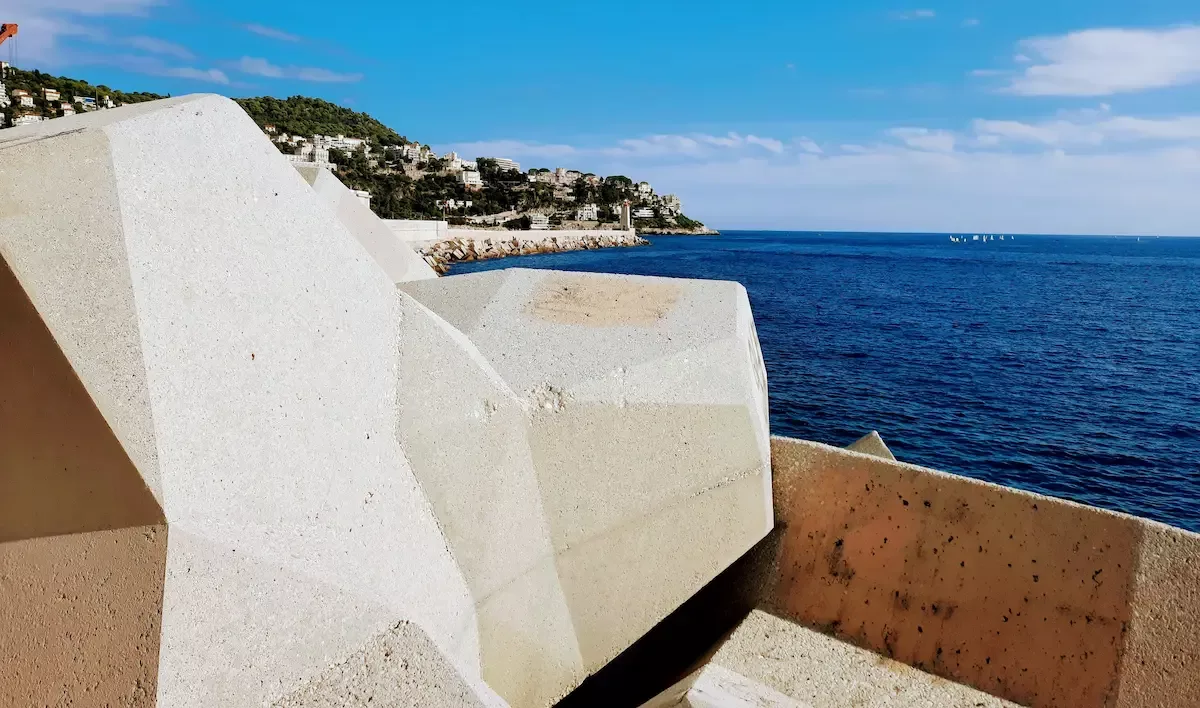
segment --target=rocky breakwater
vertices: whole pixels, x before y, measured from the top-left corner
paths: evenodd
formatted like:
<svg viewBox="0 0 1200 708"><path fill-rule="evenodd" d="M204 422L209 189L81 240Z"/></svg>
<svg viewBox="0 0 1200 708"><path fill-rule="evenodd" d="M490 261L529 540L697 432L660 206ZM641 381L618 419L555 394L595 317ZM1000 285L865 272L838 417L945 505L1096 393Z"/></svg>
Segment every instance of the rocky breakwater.
<svg viewBox="0 0 1200 708"><path fill-rule="evenodd" d="M444 275L453 263L525 255L604 248L648 245L649 241L639 236L633 231L601 231L597 230L579 231L507 231L452 229L448 233L450 238L418 248L418 251L435 271Z"/></svg>

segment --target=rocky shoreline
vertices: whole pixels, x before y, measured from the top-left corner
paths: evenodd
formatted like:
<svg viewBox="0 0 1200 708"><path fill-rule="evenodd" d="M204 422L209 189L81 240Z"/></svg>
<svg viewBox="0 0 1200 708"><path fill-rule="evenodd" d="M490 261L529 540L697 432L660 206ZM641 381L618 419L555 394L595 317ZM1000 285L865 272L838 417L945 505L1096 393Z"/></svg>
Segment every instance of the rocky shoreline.
<svg viewBox="0 0 1200 708"><path fill-rule="evenodd" d="M638 235L720 235L720 231L704 227L699 229L675 228L659 228L637 229Z"/></svg>
<svg viewBox="0 0 1200 708"><path fill-rule="evenodd" d="M595 232L511 231L501 232L480 230L477 235L461 235L417 248L418 252L437 273L445 274L454 263L507 257L605 248L649 245L649 241L630 231Z"/></svg>

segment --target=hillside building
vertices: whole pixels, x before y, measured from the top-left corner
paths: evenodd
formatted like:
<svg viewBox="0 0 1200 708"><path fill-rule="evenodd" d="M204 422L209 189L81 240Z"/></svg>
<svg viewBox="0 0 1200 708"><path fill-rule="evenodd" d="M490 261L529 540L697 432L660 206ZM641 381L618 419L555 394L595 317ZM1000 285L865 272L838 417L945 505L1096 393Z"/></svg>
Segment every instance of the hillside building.
<svg viewBox="0 0 1200 708"><path fill-rule="evenodd" d="M549 218L547 215L538 213L533 213L528 215L530 220L530 228L534 230L547 230L549 227Z"/></svg>
<svg viewBox="0 0 1200 708"><path fill-rule="evenodd" d="M595 204L583 204L575 211L575 219L578 221L599 221L599 207Z"/></svg>
<svg viewBox="0 0 1200 708"><path fill-rule="evenodd" d="M48 102L58 102L60 99L60 93L58 90L50 88L42 88L43 99Z"/></svg>
<svg viewBox="0 0 1200 708"><path fill-rule="evenodd" d="M521 171L519 163L507 158L495 157L487 158L494 161L499 169L507 171L515 171L519 172Z"/></svg>
<svg viewBox="0 0 1200 708"><path fill-rule="evenodd" d="M458 180L469 189L475 189L482 188L483 182L479 172L471 170L463 170L458 175Z"/></svg>

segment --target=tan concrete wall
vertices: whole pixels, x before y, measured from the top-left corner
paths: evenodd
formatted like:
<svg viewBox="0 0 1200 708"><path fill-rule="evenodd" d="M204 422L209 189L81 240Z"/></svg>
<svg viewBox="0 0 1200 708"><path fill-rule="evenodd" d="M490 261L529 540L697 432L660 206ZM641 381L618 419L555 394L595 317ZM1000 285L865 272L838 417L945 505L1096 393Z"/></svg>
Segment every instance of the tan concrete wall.
<svg viewBox="0 0 1200 708"><path fill-rule="evenodd" d="M766 589L764 607L781 616L814 627L919 668L1029 706L1200 706L1200 536L1148 521L809 442L774 437L772 447L776 523L783 527L773 580Z"/></svg>

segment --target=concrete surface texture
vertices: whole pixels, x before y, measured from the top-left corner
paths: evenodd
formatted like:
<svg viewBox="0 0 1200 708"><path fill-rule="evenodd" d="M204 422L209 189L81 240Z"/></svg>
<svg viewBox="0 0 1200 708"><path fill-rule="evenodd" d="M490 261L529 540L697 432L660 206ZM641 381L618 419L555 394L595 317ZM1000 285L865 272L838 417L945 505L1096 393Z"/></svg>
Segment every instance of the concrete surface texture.
<svg viewBox="0 0 1200 708"><path fill-rule="evenodd" d="M744 290L736 284L512 269L401 284L413 301L410 311L431 310L453 327L449 333L429 329L422 337L437 345L402 345L402 387L415 390L401 420L400 439L443 524L479 606L484 678L511 702L519 689L547 693L603 666L762 538L771 527L765 378ZM528 645L488 639L511 625L521 626ZM446 454L447 445L473 445L466 459ZM531 686L530 676L544 677L546 687Z"/></svg>
<svg viewBox="0 0 1200 708"><path fill-rule="evenodd" d="M314 165L297 163L292 165L334 212L338 218L372 256L394 283L438 277L429 264L377 216L330 170Z"/></svg>
<svg viewBox="0 0 1200 708"><path fill-rule="evenodd" d="M1027 706L1196 706L1200 698L1200 536L1152 522L810 442L777 438L773 439L774 502L780 544L765 591L762 609L795 623L815 628L920 669Z"/></svg>
<svg viewBox="0 0 1200 708"><path fill-rule="evenodd" d="M15 668L0 686L0 705L89 704L136 706L549 705L620 652L765 535L772 526L765 379L745 292L733 284L522 272L408 282L400 292L350 218L321 199L233 102L216 96L191 96L68 118L0 133L0 588L0 665Z"/></svg>

